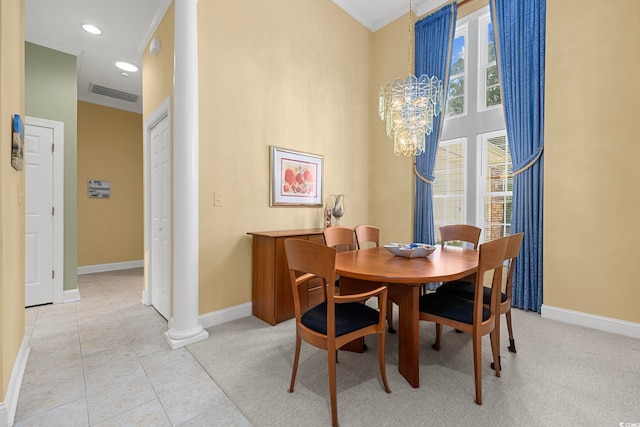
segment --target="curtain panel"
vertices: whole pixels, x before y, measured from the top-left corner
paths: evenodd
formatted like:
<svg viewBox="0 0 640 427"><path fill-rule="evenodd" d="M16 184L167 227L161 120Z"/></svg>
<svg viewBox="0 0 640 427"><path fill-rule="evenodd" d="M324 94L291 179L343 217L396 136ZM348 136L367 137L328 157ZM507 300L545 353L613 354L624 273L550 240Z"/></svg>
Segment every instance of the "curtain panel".
<svg viewBox="0 0 640 427"><path fill-rule="evenodd" d="M512 158L514 180L512 206L511 233L525 232L520 256L517 260L513 280L512 306L540 312L543 294L542 283L543 219L544 105L546 0L490 0L490 6L495 36L508 142Z"/></svg>
<svg viewBox="0 0 640 427"><path fill-rule="evenodd" d="M415 23L415 76L423 75L436 76L443 81L444 93L443 109L446 109L446 103L450 60L452 43L455 33L455 26L457 15L457 3L453 2ZM433 175L439 139L445 110L434 119L434 131L425 137L425 152L415 158L415 168L416 174L415 185L414 241L431 244L435 244L432 182L436 179ZM424 177L429 182L425 182L420 176Z"/></svg>

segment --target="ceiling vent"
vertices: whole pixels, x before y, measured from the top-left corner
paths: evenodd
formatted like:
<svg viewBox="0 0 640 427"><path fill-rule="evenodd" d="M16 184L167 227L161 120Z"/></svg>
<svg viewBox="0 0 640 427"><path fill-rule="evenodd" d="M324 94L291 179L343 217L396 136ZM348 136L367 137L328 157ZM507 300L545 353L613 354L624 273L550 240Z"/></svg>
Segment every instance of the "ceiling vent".
<svg viewBox="0 0 640 427"><path fill-rule="evenodd" d="M97 94L133 103L137 103L140 97L141 96L106 87L92 83L90 83L89 93Z"/></svg>

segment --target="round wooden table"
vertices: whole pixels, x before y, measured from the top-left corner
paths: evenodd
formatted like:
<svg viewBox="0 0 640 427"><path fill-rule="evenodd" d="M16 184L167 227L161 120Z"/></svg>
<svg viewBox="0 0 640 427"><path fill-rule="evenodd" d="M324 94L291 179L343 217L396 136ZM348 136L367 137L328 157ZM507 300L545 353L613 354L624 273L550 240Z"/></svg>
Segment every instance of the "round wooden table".
<svg viewBox="0 0 640 427"><path fill-rule="evenodd" d="M340 276L340 294L357 293L373 289L383 284L387 286L389 299L399 306L398 351L399 371L415 389L419 387L419 308L420 286L424 283L429 283L456 280L475 273L478 265L478 250L447 246L443 251L439 245L432 254L425 258L407 258L393 255L383 247L370 248L336 254L336 271Z"/></svg>

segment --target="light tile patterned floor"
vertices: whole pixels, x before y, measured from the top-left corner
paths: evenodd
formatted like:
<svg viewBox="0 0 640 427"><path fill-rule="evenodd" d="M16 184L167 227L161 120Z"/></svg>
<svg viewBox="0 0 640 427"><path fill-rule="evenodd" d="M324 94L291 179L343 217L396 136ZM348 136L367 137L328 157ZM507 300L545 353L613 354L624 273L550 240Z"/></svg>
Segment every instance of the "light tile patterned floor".
<svg viewBox="0 0 640 427"><path fill-rule="evenodd" d="M30 353L20 393L14 425L19 426L245 426L251 425L186 348L171 350L163 336L168 324L154 309L140 302L143 285L143 269L131 269L113 272L82 275L77 278L81 300L77 302L34 307L26 309L26 334L30 339Z"/></svg>

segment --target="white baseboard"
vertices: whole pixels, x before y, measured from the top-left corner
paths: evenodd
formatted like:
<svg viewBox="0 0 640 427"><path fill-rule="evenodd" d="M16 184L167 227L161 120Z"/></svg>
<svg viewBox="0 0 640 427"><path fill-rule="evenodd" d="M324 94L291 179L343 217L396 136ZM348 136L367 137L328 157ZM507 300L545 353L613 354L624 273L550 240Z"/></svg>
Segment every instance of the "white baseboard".
<svg viewBox="0 0 640 427"><path fill-rule="evenodd" d="M28 337L25 335L23 339L13 367L4 402L0 402L0 427L5 427L12 426L16 411L20 389L30 350Z"/></svg>
<svg viewBox="0 0 640 427"><path fill-rule="evenodd" d="M69 290L63 291L63 303L66 303L80 301L80 297L79 290L77 289L71 289L73 290Z"/></svg>
<svg viewBox="0 0 640 427"><path fill-rule="evenodd" d="M199 316L199 320L205 329L252 315L252 303L247 303L205 314Z"/></svg>
<svg viewBox="0 0 640 427"><path fill-rule="evenodd" d="M541 308L541 317L550 319L603 331L636 338L640 338L640 323L635 323L607 317L555 307L543 304Z"/></svg>
<svg viewBox="0 0 640 427"><path fill-rule="evenodd" d="M144 266L144 260L139 260L137 261L133 261L123 262L104 264L84 266L79 266L77 273L78 275L110 271L121 270L135 268L140 268Z"/></svg>

